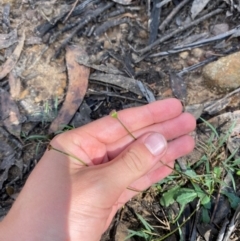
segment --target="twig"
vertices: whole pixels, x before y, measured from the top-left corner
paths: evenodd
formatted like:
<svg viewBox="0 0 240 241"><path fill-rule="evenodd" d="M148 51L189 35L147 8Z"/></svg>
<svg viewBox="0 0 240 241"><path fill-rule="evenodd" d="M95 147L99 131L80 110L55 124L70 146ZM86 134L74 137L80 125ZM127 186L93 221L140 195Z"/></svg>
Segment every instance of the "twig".
<svg viewBox="0 0 240 241"><path fill-rule="evenodd" d="M226 38L239 32L240 30L240 25L239 25L233 29L230 30L224 33L222 33L213 37L197 41L198 42L194 42L183 46L176 46L176 47L172 49L174 50L183 49L193 47L198 47L199 45L203 46L204 45L212 42L221 40Z"/></svg>
<svg viewBox="0 0 240 241"><path fill-rule="evenodd" d="M135 50L137 53L144 54L152 49L161 43L162 43L167 40L180 33L195 25L197 25L201 22L213 16L222 12L223 12L223 9L217 9L206 15L184 26L177 29L157 40L155 42L148 46L144 48L139 50Z"/></svg>
<svg viewBox="0 0 240 241"><path fill-rule="evenodd" d="M130 24L131 22L129 18L125 17L124 18L120 19L122 18L116 19L112 19L108 21L105 22L101 25L95 29L94 34L95 36L99 36L101 35L109 29L109 28L114 27L121 24L126 23Z"/></svg>
<svg viewBox="0 0 240 241"><path fill-rule="evenodd" d="M183 70L177 73L177 75L181 76L200 67L205 65L209 63L218 59L220 57L218 56L211 56L211 57L201 62L196 64L183 69ZM238 45L236 48L232 48L228 50L223 52L223 56L227 55L228 54L232 53L238 50L239 49Z"/></svg>
<svg viewBox="0 0 240 241"><path fill-rule="evenodd" d="M218 56L213 56L201 62L188 67L183 69L183 70L177 73L177 75L181 77L182 76L187 73L194 70L207 64L213 61L218 59Z"/></svg>
<svg viewBox="0 0 240 241"><path fill-rule="evenodd" d="M189 0L185 0L183 1L175 7L165 20L163 21L159 28L160 31L164 31L166 26L169 24L172 19L178 12Z"/></svg>
<svg viewBox="0 0 240 241"><path fill-rule="evenodd" d="M213 221L218 207L219 201L221 195L221 191L222 187L220 186L218 190L218 191L215 204L214 207L211 218L210 223L210 225Z"/></svg>
<svg viewBox="0 0 240 241"><path fill-rule="evenodd" d="M126 96L120 95L116 93L107 91L97 91L89 89L88 90L87 94L90 95L103 95L108 96L115 97L127 100L129 100L145 104L149 103L144 100L141 100L137 98L133 98Z"/></svg>
<svg viewBox="0 0 240 241"><path fill-rule="evenodd" d="M216 241L223 241L224 236L226 229L226 228L229 223L229 221L226 217L225 219L220 230Z"/></svg>
<svg viewBox="0 0 240 241"><path fill-rule="evenodd" d="M84 22L79 23L79 24L69 36L69 37L66 38L57 50L53 58L57 58L60 54L62 49L63 49L79 30L89 23L90 21L98 16L105 11L113 6L115 4L112 2L109 3L105 4L106 5L101 8L97 8L99 9L92 11L92 13L87 16L83 21Z"/></svg>
<svg viewBox="0 0 240 241"><path fill-rule="evenodd" d="M227 231L224 237L223 241L228 241L229 239L229 238L234 230L238 224L240 220L240 204L239 204L234 214L234 215L231 220L227 228Z"/></svg>
<svg viewBox="0 0 240 241"><path fill-rule="evenodd" d="M151 44L157 39L158 29L160 22L160 18L162 10L161 7L157 7L157 1L153 1L153 5L150 18L149 21L149 38L148 43Z"/></svg>
<svg viewBox="0 0 240 241"><path fill-rule="evenodd" d="M137 80L137 85L138 83L139 88L141 91L143 95L147 99L148 103L150 103L156 101L155 97L151 90L149 88L148 89L146 85L141 82L142 81Z"/></svg>
<svg viewBox="0 0 240 241"><path fill-rule="evenodd" d="M76 0L73 5L70 11L63 21L64 24L68 19L70 15L71 15L73 11L76 7L79 1L80 0Z"/></svg>
<svg viewBox="0 0 240 241"><path fill-rule="evenodd" d="M189 216L186 220L179 225L179 227L178 227L163 237L162 237L158 239L154 239L154 241L160 241L164 240L168 237L172 235L174 233L185 224L187 223L196 212L198 209L199 211L200 202L201 201L199 201L196 208Z"/></svg>
<svg viewBox="0 0 240 241"><path fill-rule="evenodd" d="M201 209L199 209L196 213L196 214L192 230L190 241L194 241L196 240L197 232L197 225L199 224L199 220L201 216L200 213L201 215Z"/></svg>
<svg viewBox="0 0 240 241"><path fill-rule="evenodd" d="M172 1L173 0L164 0L162 1L155 6L159 8L160 8L166 4Z"/></svg>

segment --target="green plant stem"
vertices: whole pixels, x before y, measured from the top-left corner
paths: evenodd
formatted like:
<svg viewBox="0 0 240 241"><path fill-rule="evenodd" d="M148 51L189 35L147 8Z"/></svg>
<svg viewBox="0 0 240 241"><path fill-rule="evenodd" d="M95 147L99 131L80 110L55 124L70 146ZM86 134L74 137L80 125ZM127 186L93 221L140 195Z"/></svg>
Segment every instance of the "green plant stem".
<svg viewBox="0 0 240 241"><path fill-rule="evenodd" d="M127 187L127 189L135 192L140 193L145 192L131 187Z"/></svg>
<svg viewBox="0 0 240 241"><path fill-rule="evenodd" d="M196 212L199 208L200 202L198 202L198 204L196 208L184 222L182 223L175 229L166 235L158 239L154 239L153 241L161 241L172 235L174 233L180 228L187 222L190 220L190 219Z"/></svg>
<svg viewBox="0 0 240 241"><path fill-rule="evenodd" d="M114 110L110 113L111 117L112 117L118 120L119 122L122 126L127 132L134 140L138 140L137 139L128 129L118 117L117 111L115 110Z"/></svg>
<svg viewBox="0 0 240 241"><path fill-rule="evenodd" d="M48 148L49 152L51 150L53 150L65 155L75 159L80 162L83 166L87 166L89 165L77 157L75 156L60 150L55 148L51 145L49 143Z"/></svg>

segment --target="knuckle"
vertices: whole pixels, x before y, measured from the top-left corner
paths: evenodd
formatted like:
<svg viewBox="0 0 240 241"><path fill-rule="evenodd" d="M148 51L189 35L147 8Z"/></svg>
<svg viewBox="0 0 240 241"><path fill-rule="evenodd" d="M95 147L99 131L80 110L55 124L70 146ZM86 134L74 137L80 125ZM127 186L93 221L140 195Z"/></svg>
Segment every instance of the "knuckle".
<svg viewBox="0 0 240 241"><path fill-rule="evenodd" d="M128 169L133 173L137 173L142 172L142 171L144 168L144 161L139 154L136 150L130 149L132 150L129 150L125 153L123 154L122 159L125 163Z"/></svg>

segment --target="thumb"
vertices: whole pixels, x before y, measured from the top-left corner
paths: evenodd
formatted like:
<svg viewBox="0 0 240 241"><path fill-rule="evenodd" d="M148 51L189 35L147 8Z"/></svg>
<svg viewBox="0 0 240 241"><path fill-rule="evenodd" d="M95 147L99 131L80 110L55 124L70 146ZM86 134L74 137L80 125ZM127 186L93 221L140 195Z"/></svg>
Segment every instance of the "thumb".
<svg viewBox="0 0 240 241"><path fill-rule="evenodd" d="M163 135L156 133L148 133L137 140L129 146L118 156L113 160L106 165L103 170L104 172L104 177L101 182L105 182L104 184L104 192L111 194L111 199L117 199L121 193L135 181L147 173L160 159L165 153L167 148L167 142Z"/></svg>

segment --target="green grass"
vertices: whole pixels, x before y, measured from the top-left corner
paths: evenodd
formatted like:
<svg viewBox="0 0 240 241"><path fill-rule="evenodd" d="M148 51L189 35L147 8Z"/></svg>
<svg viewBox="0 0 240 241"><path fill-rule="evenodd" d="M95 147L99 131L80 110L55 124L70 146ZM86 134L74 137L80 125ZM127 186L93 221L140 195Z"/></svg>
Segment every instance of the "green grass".
<svg viewBox="0 0 240 241"><path fill-rule="evenodd" d="M232 124L229 129L224 135L220 135L215 127L208 122L202 119L205 124L211 131L209 138L204 142L197 143L197 148L203 152L202 157L192 166L188 165L187 170L183 172L180 168L178 164L176 164L172 174L154 185L161 197L159 198L160 205L166 209L170 208L172 204L177 203L179 207L179 213L175 216L170 212L166 214L167 219L170 224L177 226L174 230L169 231L169 233L164 236L158 238L154 237L158 232L154 229L150 230L151 224L146 225L142 222L143 217L139 218L142 225L141 229L136 231L130 230L130 237L138 236L147 241L157 241L164 240L169 236L175 232L179 232L179 240L182 240L180 227L185 224L186 220L182 223L179 222L181 216L186 206L194 201L198 204L193 212L190 216L194 214L201 206L201 223L210 223L211 221L210 210L215 203L217 194L224 195L228 200L232 209L235 210L240 202L240 198L236 194L236 185L234 177L236 175L240 175L240 158L235 159L235 155L238 150L237 148L231 155L227 149L227 142L234 128L235 123ZM230 184L233 188L234 192L228 188L229 184L224 181L226 176L230 177L231 182Z"/></svg>
<svg viewBox="0 0 240 241"><path fill-rule="evenodd" d="M179 165L175 163L175 168L173 169L173 173L153 186L157 190L161 197L159 201L162 207L168 209L172 204L177 203L179 207L179 213L175 216L171 213L166 213L165 225L170 227L171 225L177 227L168 232L165 236L160 237L159 230L157 231L143 216L136 214L141 226L140 230L129 230L129 234L126 238L126 240L132 237L139 237L147 241L160 241L164 240L177 231L179 235L179 240L183 240L181 228L201 207L201 218L200 222L205 223L211 223L210 209L214 204L214 199L217 194L226 196L233 210L237 208L237 206L240 202L240 198L236 194L236 185L234 175L240 175L240 159L235 159L235 155L238 150L237 148L231 155L227 149L227 142L234 128L235 123L232 124L229 129L224 135L220 135L215 127L208 122L202 119L205 124L211 131L209 138L207 140L198 142L196 148L204 153L199 160L192 166L188 165L186 170L182 171ZM193 203L194 200L197 204L194 210L188 218L184 221L180 222L180 218L187 204ZM41 143L44 141L49 141L49 136L33 135L28 137L25 136L25 141L35 140ZM117 120L132 138L136 139L119 118L116 111L113 111L110 115ZM84 161L70 154L57 149L50 145L48 145L49 150L54 150L71 157L79 161L85 166L88 166ZM74 127L66 125L62 132L73 129ZM225 182L224 180L227 175L231 179L231 184ZM232 191L228 188L228 185L232 186L234 191ZM166 233L166 229L164 227L162 231ZM129 186L128 190L132 190ZM158 220L162 223L164 221Z"/></svg>

